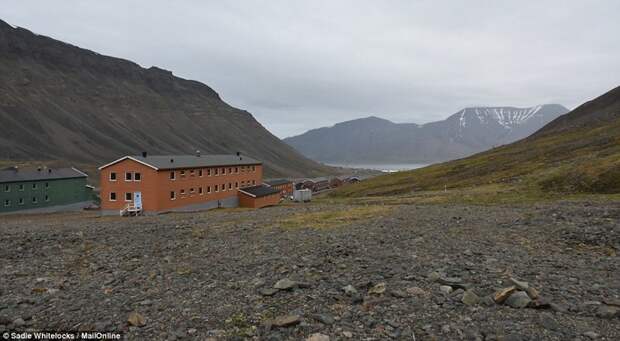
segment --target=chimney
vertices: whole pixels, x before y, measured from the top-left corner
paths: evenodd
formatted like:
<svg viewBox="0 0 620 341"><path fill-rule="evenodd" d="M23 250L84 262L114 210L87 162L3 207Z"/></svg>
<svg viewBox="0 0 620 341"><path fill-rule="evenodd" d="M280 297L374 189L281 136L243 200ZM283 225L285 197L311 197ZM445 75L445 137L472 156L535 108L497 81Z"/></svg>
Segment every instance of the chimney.
<svg viewBox="0 0 620 341"><path fill-rule="evenodd" d="M145 151L142 152L142 157L145 158L147 157L147 152Z"/></svg>
<svg viewBox="0 0 620 341"><path fill-rule="evenodd" d="M170 163L174 163L174 159L172 157L170 160Z"/></svg>
<svg viewBox="0 0 620 341"><path fill-rule="evenodd" d="M201 154L200 150L196 150L196 156L199 157L201 156Z"/></svg>

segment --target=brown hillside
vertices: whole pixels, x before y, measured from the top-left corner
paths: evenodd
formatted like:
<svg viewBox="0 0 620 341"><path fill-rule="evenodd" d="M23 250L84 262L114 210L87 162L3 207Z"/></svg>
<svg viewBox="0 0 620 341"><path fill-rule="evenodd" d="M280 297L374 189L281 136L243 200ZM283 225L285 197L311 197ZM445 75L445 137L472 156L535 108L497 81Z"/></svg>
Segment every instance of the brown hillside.
<svg viewBox="0 0 620 341"><path fill-rule="evenodd" d="M0 141L0 160L67 160L83 164L100 164L126 154L139 154L142 150L154 154L189 154L198 149L205 153L233 153L238 151L264 161L268 175L309 176L324 174L332 170L302 156L269 132L248 112L234 108L222 101L214 90L201 83L176 77L171 72L154 67L145 69L130 61L105 56L12 26L0 21Z"/></svg>

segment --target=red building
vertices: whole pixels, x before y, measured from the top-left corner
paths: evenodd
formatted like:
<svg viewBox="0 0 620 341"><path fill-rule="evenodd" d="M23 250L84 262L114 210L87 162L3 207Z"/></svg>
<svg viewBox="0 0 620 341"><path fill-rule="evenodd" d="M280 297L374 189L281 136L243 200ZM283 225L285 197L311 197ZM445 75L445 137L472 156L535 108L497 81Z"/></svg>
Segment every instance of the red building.
<svg viewBox="0 0 620 341"><path fill-rule="evenodd" d="M292 181L284 179L277 179L273 180L265 181L265 184L268 186L279 190L281 194L281 197L290 197L293 193L294 186Z"/></svg>
<svg viewBox="0 0 620 341"><path fill-rule="evenodd" d="M243 155L183 155L149 156L145 153L141 156L126 156L100 167L101 185L101 207L103 212L117 212L131 206L140 205L143 212L151 213L181 210L197 210L218 207L235 207L239 205L239 189L256 186L262 184L263 167L261 162ZM258 203L252 207L261 207Z"/></svg>

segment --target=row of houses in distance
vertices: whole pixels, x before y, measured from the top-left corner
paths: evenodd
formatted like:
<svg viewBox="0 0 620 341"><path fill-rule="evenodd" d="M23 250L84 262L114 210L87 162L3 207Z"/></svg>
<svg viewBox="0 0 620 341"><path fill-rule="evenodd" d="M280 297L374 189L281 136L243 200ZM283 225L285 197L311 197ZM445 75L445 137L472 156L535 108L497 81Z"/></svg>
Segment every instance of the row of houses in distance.
<svg viewBox="0 0 620 341"><path fill-rule="evenodd" d="M307 179L301 179L295 182L295 189L308 189L315 193L321 192L326 190L340 187L344 185L356 183L364 179L360 176L338 176L336 177L323 177Z"/></svg>
<svg viewBox="0 0 620 341"><path fill-rule="evenodd" d="M295 189L308 189L314 193L360 181L360 177L340 177L291 180L285 179L263 180L263 162L238 153L229 155L202 155L198 152L194 155L152 155L125 156L99 167L100 184L99 199L102 214L157 213L175 211L195 211L221 207L239 207L260 208L277 204L284 198L291 198ZM83 208L93 203L93 187L87 185L87 174L74 168L51 169L41 168L34 171L25 171L14 168L0 171L0 213L23 211L39 212Z"/></svg>

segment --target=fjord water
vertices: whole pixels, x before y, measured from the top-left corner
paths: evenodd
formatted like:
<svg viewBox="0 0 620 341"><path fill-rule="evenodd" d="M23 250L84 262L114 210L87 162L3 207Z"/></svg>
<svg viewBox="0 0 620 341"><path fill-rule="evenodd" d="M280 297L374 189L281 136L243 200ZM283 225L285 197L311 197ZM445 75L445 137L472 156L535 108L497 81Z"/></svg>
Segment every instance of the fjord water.
<svg viewBox="0 0 620 341"><path fill-rule="evenodd" d="M414 169L421 168L428 166L428 164L413 163L391 164L365 164L343 163L327 163L327 165L331 166L349 168L368 169L377 170L388 173L410 170Z"/></svg>

